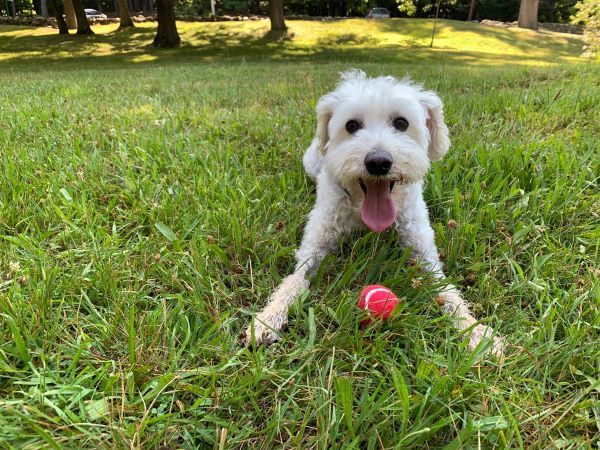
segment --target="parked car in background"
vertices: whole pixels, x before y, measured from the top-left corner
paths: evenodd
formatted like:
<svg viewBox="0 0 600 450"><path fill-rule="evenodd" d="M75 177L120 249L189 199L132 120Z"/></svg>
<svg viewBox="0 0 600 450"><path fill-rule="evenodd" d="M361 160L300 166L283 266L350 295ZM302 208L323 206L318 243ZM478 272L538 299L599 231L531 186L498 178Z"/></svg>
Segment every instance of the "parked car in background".
<svg viewBox="0 0 600 450"><path fill-rule="evenodd" d="M92 9L84 9L85 14L88 19L107 19L107 15L103 14L96 10Z"/></svg>
<svg viewBox="0 0 600 450"><path fill-rule="evenodd" d="M390 18L390 14L387 8L379 7L375 7L370 10L367 16L367 18L373 18L377 19L382 18Z"/></svg>

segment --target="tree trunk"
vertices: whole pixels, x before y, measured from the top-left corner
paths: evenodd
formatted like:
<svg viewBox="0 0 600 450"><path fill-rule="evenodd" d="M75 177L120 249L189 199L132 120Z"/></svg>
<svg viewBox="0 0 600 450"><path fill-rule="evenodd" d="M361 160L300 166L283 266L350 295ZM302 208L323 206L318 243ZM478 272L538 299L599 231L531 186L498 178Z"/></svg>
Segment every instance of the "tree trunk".
<svg viewBox="0 0 600 450"><path fill-rule="evenodd" d="M119 12L120 22L119 29L127 28L134 26L126 0L118 0L119 4Z"/></svg>
<svg viewBox="0 0 600 450"><path fill-rule="evenodd" d="M534 30L537 30L538 26L537 23L539 0L521 0L519 13L518 20L518 26L521 28L526 28Z"/></svg>
<svg viewBox="0 0 600 450"><path fill-rule="evenodd" d="M285 23L284 16L283 0L269 0L269 16L271 24L271 31L284 31L288 29Z"/></svg>
<svg viewBox="0 0 600 450"><path fill-rule="evenodd" d="M83 0L72 0L73 6L75 12L77 23L77 35L89 35L94 34L91 28L88 20L85 13L84 8Z"/></svg>
<svg viewBox="0 0 600 450"><path fill-rule="evenodd" d="M69 34L69 29L65 20L63 16L64 12L64 8L63 3L59 0L49 0L50 4L52 7L54 12L54 16L59 30L59 35Z"/></svg>
<svg viewBox="0 0 600 450"><path fill-rule="evenodd" d="M41 0L40 5L41 9L41 13L44 18L48 18L49 16L47 0Z"/></svg>
<svg viewBox="0 0 600 450"><path fill-rule="evenodd" d="M474 10L475 10L476 0L471 0L469 9L468 16L467 20L470 22L473 20Z"/></svg>
<svg viewBox="0 0 600 450"><path fill-rule="evenodd" d="M432 31L431 41L430 44L430 48L434 47L433 46L435 34L437 23L438 18L439 14L440 0L438 0L436 3L436 9L434 21L434 25Z"/></svg>
<svg viewBox="0 0 600 450"><path fill-rule="evenodd" d="M152 45L155 47L176 47L180 44L181 40L176 27L174 8L174 0L156 0L156 6L158 25L157 34Z"/></svg>
<svg viewBox="0 0 600 450"><path fill-rule="evenodd" d="M76 29L77 25L75 13L73 6L73 0L64 0L64 13L66 17L66 22L69 30L70 29Z"/></svg>

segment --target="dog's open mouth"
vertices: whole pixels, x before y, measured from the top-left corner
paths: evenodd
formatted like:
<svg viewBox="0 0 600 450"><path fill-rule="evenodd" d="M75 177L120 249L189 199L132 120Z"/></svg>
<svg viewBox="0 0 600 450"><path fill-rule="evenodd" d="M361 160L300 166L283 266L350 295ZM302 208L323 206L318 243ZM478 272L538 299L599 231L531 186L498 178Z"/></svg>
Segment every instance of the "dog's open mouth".
<svg viewBox="0 0 600 450"><path fill-rule="evenodd" d="M375 232L382 232L389 228L396 216L396 209L391 194L395 181L384 179L375 181L359 179L359 184L365 195L361 211L361 218L363 222L370 229Z"/></svg>
<svg viewBox="0 0 600 450"><path fill-rule="evenodd" d="M367 194L367 187L365 183L362 179L359 179L359 183L362 190L365 195ZM390 194L396 182L395 180L390 180L389 183L389 188Z"/></svg>

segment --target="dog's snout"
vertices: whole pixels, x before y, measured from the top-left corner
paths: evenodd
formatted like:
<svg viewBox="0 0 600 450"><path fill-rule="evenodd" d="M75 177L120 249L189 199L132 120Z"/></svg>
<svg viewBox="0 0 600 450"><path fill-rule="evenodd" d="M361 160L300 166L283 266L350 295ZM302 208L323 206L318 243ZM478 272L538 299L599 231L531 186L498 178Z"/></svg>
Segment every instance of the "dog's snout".
<svg viewBox="0 0 600 450"><path fill-rule="evenodd" d="M364 163L367 170L371 175L386 175L390 170L392 166L393 160L391 154L386 151L382 150L376 150L368 153L364 159Z"/></svg>

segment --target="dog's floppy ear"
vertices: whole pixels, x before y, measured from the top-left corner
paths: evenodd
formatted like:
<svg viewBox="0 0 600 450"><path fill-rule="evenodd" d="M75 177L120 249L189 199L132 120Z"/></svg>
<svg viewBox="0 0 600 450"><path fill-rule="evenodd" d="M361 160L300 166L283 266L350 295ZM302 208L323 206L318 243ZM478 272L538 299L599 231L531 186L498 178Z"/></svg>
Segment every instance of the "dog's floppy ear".
<svg viewBox="0 0 600 450"><path fill-rule="evenodd" d="M444 121L443 106L441 99L432 91L422 91L419 96L421 104L424 106L427 115L426 124L430 134L430 139L428 151L429 159L435 161L442 159L447 152L450 146L449 131Z"/></svg>
<svg viewBox="0 0 600 450"><path fill-rule="evenodd" d="M318 143L317 148L320 154L325 154L326 149L329 138L328 126L332 116L334 107L337 101L337 97L335 93L331 92L320 98L316 107L317 117L316 136Z"/></svg>

